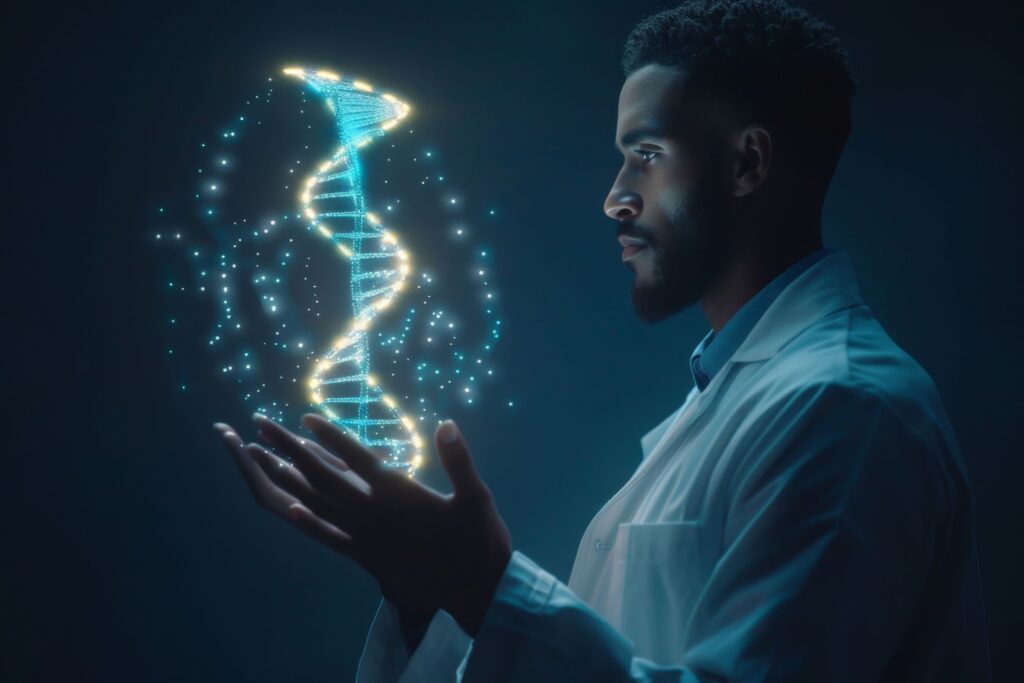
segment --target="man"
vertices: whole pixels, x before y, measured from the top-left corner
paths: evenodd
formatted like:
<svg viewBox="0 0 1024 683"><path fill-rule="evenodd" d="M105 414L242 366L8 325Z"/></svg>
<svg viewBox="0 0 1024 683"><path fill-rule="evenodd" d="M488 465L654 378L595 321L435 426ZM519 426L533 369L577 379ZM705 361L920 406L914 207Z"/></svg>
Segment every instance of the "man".
<svg viewBox="0 0 1024 683"><path fill-rule="evenodd" d="M682 406L642 439L643 460L633 476L596 516L583 536L567 586L512 549L508 532L453 422L442 423L434 441L455 490L448 498L383 467L372 454L324 420L307 415L305 422L324 445L301 438L257 415L260 434L292 463L218 425L260 501L373 573L385 594L357 674L362 681L567 681L987 681L990 673L973 534L972 501L959 451L933 384L922 369L890 340L860 299L848 257L820 245L823 198L848 135L854 79L830 27L779 0L694 1L648 18L635 28L626 45L616 136L624 161L604 206L617 223L623 261L635 274L632 303L643 320L658 321L698 301L713 328L690 357L695 385Z"/></svg>

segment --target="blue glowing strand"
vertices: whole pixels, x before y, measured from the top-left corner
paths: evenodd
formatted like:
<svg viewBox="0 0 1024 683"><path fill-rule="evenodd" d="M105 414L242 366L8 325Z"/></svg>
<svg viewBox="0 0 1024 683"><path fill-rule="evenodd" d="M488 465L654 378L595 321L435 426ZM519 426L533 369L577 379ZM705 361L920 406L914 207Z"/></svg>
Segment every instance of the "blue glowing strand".
<svg viewBox="0 0 1024 683"><path fill-rule="evenodd" d="M196 171L200 182L195 197L202 226L191 234L177 225L156 234L157 243L172 245L185 257L186 273L170 273L164 282L177 307L190 304L189 297L213 301L215 317L201 344L218 358L217 374L243 387L243 398L261 412L291 423L297 410L311 405L380 453L386 463L412 475L423 462L421 428L439 418L439 405L448 416L453 402L474 406L480 381L493 379L495 369L488 361L501 332L490 249L470 248L463 198L443 189L442 213L450 214L445 258L469 248L471 287L444 290L459 299L476 287L486 334L436 302L439 284L460 272L447 263L442 271L413 273L410 253L368 208L362 150L410 114L408 105L361 82L318 70L288 69L287 75L302 79L305 92L323 103L330 114L335 150L310 173L295 175L317 157L287 156L283 197L254 195L235 174L244 150L238 147L245 133L259 130L276 111L269 108L273 87L246 102L248 110L220 132L218 144L199 146L208 157ZM407 169L417 174L425 196L448 185L435 169L436 156L419 148ZM380 167L373 165L376 193L391 194L396 147L393 137ZM422 248L444 235L421 208L416 209L416 233L405 232ZM288 200L300 191L299 212L260 214L260 201L273 208ZM169 319L173 334L189 336L188 320L177 309ZM346 286L337 285L321 254L347 271ZM196 364L172 346L167 353L191 374ZM394 196L379 203L391 217L406 204ZM382 312L401 298L411 305L398 315L385 318ZM328 343L337 317L350 318L348 329ZM233 210L224 202L232 195L242 203ZM255 178L267 185L263 161ZM473 348L465 344L477 334L480 342ZM309 116L304 104L298 114Z"/></svg>
<svg viewBox="0 0 1024 683"><path fill-rule="evenodd" d="M384 449L388 464L412 472L422 464L422 439L413 420L400 409L395 398L385 392L370 371L369 330L380 312L391 305L411 272L408 253L400 247L396 235L386 230L375 215L366 211L359 150L394 126L409 114L409 107L391 95L375 93L370 85L348 80L328 72L286 68L285 73L302 79L328 104L335 117L340 147L332 157L321 164L316 174L307 179L302 196L303 216L350 261L350 292L353 318L350 326L317 361L309 383L311 402L335 423L351 431L367 446Z"/></svg>

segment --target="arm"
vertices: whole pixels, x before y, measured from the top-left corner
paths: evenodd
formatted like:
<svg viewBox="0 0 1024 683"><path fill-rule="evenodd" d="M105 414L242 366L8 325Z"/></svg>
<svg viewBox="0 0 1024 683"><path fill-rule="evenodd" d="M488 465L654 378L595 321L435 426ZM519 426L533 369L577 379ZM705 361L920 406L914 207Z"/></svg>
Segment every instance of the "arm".
<svg viewBox="0 0 1024 683"><path fill-rule="evenodd" d="M938 446L906 426L884 402L848 388L823 387L807 391L764 413L764 424L751 429L732 476L723 551L690 616L685 642L680 643L682 666L666 667L633 656L633 645L563 585L519 553L514 554L473 645L463 681L500 680L704 681L812 680L839 683L877 679L896 648L931 567L945 481Z"/></svg>
<svg viewBox="0 0 1024 683"><path fill-rule="evenodd" d="M386 600L382 600L370 630L357 670L356 683L373 683L455 681L457 668L464 658L471 640L446 611L438 611L427 625L410 629L402 628L399 610Z"/></svg>
<svg viewBox="0 0 1024 683"><path fill-rule="evenodd" d="M306 424L327 446L299 437L260 415L255 416L261 438L280 451L281 455L255 444L246 445L230 426L215 425L260 505L293 523L315 540L348 557L372 574L380 585L385 601L378 612L359 669L359 680L404 681L454 679L456 667L464 657L470 634L475 634L512 552L508 531L485 484L476 473L469 451L453 422L440 425L435 435L436 446L455 491L446 496L387 466L350 435L321 418L307 415Z"/></svg>

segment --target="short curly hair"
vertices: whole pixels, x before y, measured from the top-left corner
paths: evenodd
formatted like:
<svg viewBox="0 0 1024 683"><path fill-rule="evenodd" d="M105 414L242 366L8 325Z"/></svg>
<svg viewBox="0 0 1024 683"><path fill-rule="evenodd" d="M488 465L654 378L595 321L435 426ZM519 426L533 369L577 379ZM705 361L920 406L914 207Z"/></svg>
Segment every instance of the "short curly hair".
<svg viewBox="0 0 1024 683"><path fill-rule="evenodd" d="M815 164L815 176L823 172L828 183L851 128L850 100L857 87L846 51L841 47L832 26L781 0L692 0L672 9L646 17L633 29L626 42L622 62L626 77L649 63L681 68L688 74L686 87L701 91L730 105L740 116L759 120L777 130L786 130L803 162Z"/></svg>

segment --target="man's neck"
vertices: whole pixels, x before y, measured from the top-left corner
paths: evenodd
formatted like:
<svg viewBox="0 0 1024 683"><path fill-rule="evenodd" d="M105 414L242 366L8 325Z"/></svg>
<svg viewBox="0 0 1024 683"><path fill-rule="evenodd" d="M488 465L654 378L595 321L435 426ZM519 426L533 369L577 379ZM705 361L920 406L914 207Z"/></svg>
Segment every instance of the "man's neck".
<svg viewBox="0 0 1024 683"><path fill-rule="evenodd" d="M716 335L741 307L776 277L804 257L823 247L820 232L814 230L812 237L787 244L785 248L752 241L737 246L727 267L711 286L701 301L703 312Z"/></svg>

